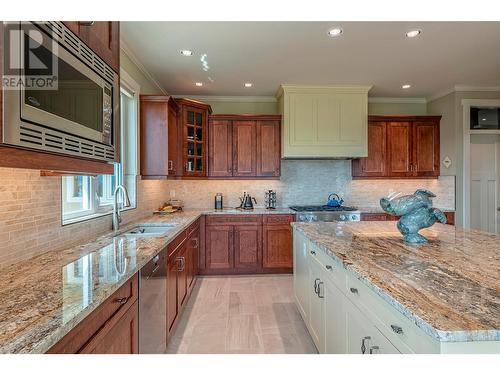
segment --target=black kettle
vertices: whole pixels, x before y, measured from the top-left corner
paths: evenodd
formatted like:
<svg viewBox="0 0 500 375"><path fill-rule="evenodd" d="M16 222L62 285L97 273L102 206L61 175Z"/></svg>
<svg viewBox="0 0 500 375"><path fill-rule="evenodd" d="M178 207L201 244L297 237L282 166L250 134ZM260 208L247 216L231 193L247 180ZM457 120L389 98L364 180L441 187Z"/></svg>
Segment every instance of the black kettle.
<svg viewBox="0 0 500 375"><path fill-rule="evenodd" d="M252 210L254 207L253 203L257 204L256 199L250 196L250 195L245 192L243 197L240 197L240 199L241 203L239 208L246 210Z"/></svg>

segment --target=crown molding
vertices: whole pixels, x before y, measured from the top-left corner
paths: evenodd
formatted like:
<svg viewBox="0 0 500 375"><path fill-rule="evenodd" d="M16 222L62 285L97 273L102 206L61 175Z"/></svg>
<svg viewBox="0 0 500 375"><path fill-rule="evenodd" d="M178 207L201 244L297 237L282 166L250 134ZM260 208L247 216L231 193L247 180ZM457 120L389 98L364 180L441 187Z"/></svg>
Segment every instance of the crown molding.
<svg viewBox="0 0 500 375"><path fill-rule="evenodd" d="M424 104L428 102L425 98L411 97L407 98L395 97L368 97L368 103L399 103L420 104Z"/></svg>
<svg viewBox="0 0 500 375"><path fill-rule="evenodd" d="M429 102L438 99L447 95L454 92L469 92L467 91L476 92L500 92L500 86L479 86L459 85L454 85L453 87L443 91L437 93L427 98L427 102Z"/></svg>
<svg viewBox="0 0 500 375"><path fill-rule="evenodd" d="M220 102L248 102L265 103L270 102L274 103L278 100L273 96L221 96L199 95L179 94L175 94L174 97L180 97L189 98L201 101Z"/></svg>
<svg viewBox="0 0 500 375"><path fill-rule="evenodd" d="M145 67L142 63L136 56L130 48L123 38L120 38L120 50L124 52L137 67L141 71L163 94L167 95L166 91L161 85L158 81Z"/></svg>

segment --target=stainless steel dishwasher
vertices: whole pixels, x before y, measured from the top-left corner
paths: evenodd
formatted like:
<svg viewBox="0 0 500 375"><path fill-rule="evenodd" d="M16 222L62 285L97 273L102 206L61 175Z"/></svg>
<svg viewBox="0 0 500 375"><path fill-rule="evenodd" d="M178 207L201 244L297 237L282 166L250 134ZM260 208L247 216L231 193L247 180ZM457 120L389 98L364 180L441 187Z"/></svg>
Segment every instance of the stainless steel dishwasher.
<svg viewBox="0 0 500 375"><path fill-rule="evenodd" d="M140 270L139 289L139 353L146 354L165 353L167 342L167 272L167 258L165 249L156 256Z"/></svg>

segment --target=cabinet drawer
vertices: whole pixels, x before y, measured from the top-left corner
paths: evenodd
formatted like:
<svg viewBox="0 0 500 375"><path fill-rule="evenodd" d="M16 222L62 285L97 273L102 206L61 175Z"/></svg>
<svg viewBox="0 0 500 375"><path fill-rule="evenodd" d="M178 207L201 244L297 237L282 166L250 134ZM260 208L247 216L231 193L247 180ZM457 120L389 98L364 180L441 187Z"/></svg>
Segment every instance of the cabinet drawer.
<svg viewBox="0 0 500 375"><path fill-rule="evenodd" d="M191 236L192 233L199 228L200 224L200 220L198 219L190 225L187 230L187 237Z"/></svg>
<svg viewBox="0 0 500 375"><path fill-rule="evenodd" d="M388 220L387 215L384 213L362 213L361 216L361 221L384 221Z"/></svg>
<svg viewBox="0 0 500 375"><path fill-rule="evenodd" d="M187 230L184 230L168 244L167 248L168 250L168 257L169 257L177 251L187 238Z"/></svg>
<svg viewBox="0 0 500 375"><path fill-rule="evenodd" d="M345 271L342 266L335 260L324 253L323 250L318 249L315 245L311 245L309 249L309 256L321 265L322 269L326 272L323 273L339 288L345 293L346 289L346 275Z"/></svg>
<svg viewBox="0 0 500 375"><path fill-rule="evenodd" d="M378 330L395 345L401 352L408 353L439 353L439 342L420 330L416 325L370 289L354 276L348 274L347 279L348 290L347 295L375 324Z"/></svg>
<svg viewBox="0 0 500 375"><path fill-rule="evenodd" d="M137 300L138 296L138 276L136 274L100 305L96 309L50 349L47 353L58 354L72 354L76 353L104 326L107 321L116 316L117 318L127 311Z"/></svg>
<svg viewBox="0 0 500 375"><path fill-rule="evenodd" d="M264 215L263 216L263 223L264 225L283 224L288 224L294 221L295 220L295 216L294 215L282 214L266 214Z"/></svg>
<svg viewBox="0 0 500 375"><path fill-rule="evenodd" d="M262 225L262 215L246 214L248 215L242 214L240 215L210 215L206 217L206 225L236 225L240 224L251 225Z"/></svg>

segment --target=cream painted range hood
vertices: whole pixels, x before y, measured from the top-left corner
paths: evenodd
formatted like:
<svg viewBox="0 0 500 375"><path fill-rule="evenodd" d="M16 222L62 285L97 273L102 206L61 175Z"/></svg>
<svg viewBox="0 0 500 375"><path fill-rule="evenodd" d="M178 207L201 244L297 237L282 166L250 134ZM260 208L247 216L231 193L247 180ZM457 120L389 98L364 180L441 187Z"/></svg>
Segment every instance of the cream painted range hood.
<svg viewBox="0 0 500 375"><path fill-rule="evenodd" d="M283 117L282 146L282 158L295 159L347 159L367 156L368 96L371 86L319 86L287 85L283 84L277 94L280 110Z"/></svg>

